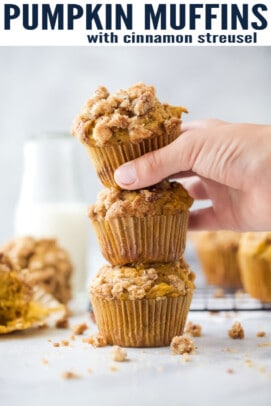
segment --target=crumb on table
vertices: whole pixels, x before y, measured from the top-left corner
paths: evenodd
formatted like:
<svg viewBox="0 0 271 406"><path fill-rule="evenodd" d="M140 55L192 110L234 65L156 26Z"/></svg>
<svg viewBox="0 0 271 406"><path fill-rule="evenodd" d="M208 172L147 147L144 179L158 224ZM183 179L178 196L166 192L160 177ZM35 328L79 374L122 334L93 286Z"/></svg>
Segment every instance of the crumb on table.
<svg viewBox="0 0 271 406"><path fill-rule="evenodd" d="M265 331L260 331L258 332L257 332L256 336L259 337L265 337L266 334Z"/></svg>
<svg viewBox="0 0 271 406"><path fill-rule="evenodd" d="M244 330L240 322L235 322L232 326L230 330L228 330L228 336L233 339L243 339L245 335Z"/></svg>
<svg viewBox="0 0 271 406"><path fill-rule="evenodd" d="M60 344L58 342L54 342L53 345L53 347L60 347Z"/></svg>
<svg viewBox="0 0 271 406"><path fill-rule="evenodd" d="M120 347L116 345L115 347L114 345L110 352L110 356L112 360L118 362L122 362L127 360L127 353L125 349Z"/></svg>
<svg viewBox="0 0 271 406"><path fill-rule="evenodd" d="M188 354L194 351L196 347L194 341L190 338L186 336L174 336L172 340L170 345L171 351L172 349L173 354L178 354L182 355L184 354Z"/></svg>
<svg viewBox="0 0 271 406"><path fill-rule="evenodd" d="M55 324L55 327L60 329L64 329L69 328L69 322L67 317L66 315L64 316L60 319L57 320Z"/></svg>
<svg viewBox="0 0 271 406"><path fill-rule="evenodd" d="M75 335L80 335L84 333L88 328L88 327L86 323L80 323L72 327L72 330Z"/></svg>
<svg viewBox="0 0 271 406"><path fill-rule="evenodd" d="M91 345L95 348L99 347L103 347L107 345L107 342L104 336L98 333L96 334L95 334L85 338L83 338L83 342Z"/></svg>
<svg viewBox="0 0 271 406"><path fill-rule="evenodd" d="M214 291L213 296L215 298L223 298L225 297L225 293L223 288L218 288Z"/></svg>
<svg viewBox="0 0 271 406"><path fill-rule="evenodd" d="M61 377L64 379L68 379L66 380L72 379L76 379L80 378L80 374L79 376L77 373L70 371L65 371L61 373Z"/></svg>
<svg viewBox="0 0 271 406"><path fill-rule="evenodd" d="M61 345L64 346L69 346L70 342L69 344L69 340L67 340L63 339L62 341L61 339Z"/></svg>
<svg viewBox="0 0 271 406"><path fill-rule="evenodd" d="M193 322L188 322L186 327L185 332L186 333L190 334L193 337L200 337L202 334L202 329L201 325L192 323Z"/></svg>

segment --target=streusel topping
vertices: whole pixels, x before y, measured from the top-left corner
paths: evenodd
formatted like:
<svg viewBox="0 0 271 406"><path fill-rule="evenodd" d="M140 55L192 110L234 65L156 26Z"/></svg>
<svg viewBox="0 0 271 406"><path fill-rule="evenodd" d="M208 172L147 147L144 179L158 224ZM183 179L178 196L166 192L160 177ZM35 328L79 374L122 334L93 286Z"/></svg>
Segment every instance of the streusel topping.
<svg viewBox="0 0 271 406"><path fill-rule="evenodd" d="M156 185L147 188L134 191L120 190L112 188L103 190L99 193L97 201L95 205L90 206L89 211L89 217L93 220L99 220L103 219L107 220L122 217L129 217L133 216L140 217L162 215L176 214L189 209L193 202L193 200L180 183L175 182L164 181Z"/></svg>
<svg viewBox="0 0 271 406"><path fill-rule="evenodd" d="M111 95L105 87L101 86L97 88L95 95L86 102L80 114L74 121L72 130L72 134L78 137L82 142L90 145L101 146L128 141L136 143L156 135L170 134L178 136L181 131L181 114L188 111L183 107L175 107L166 103L162 104L157 100L154 86L148 86L143 83L139 83L125 90L122 89Z"/></svg>
<svg viewBox="0 0 271 406"><path fill-rule="evenodd" d="M194 286L193 282L195 277L184 260L178 262L170 263L140 264L136 264L129 266L114 266L106 265L101 268L90 286L90 293L108 300L115 299L125 300L129 299L131 300L147 298L154 299L165 297L176 297L186 295L188 291L193 290Z"/></svg>

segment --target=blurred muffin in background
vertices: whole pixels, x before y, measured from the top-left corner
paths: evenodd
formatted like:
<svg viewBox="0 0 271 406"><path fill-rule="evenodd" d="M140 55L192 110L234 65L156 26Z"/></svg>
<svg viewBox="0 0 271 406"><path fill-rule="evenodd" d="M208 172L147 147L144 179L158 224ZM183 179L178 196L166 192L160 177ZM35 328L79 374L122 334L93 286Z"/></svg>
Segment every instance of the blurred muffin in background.
<svg viewBox="0 0 271 406"><path fill-rule="evenodd" d="M229 231L203 231L199 232L190 233L190 239L194 242L199 261L207 282L208 284L225 288L240 288L242 285L240 272L237 255L241 233Z"/></svg>
<svg viewBox="0 0 271 406"><path fill-rule="evenodd" d="M244 233L240 241L240 245L238 255L242 281L245 289L252 297L264 301L271 302L271 232L250 232L248 233Z"/></svg>
<svg viewBox="0 0 271 406"><path fill-rule="evenodd" d="M30 237L19 237L10 241L0 248L4 254L8 255L13 265L22 270L23 269L28 268L27 278L27 282L32 286L38 285L43 287L47 292L52 294L56 299L65 304L71 299L71 277L73 268L67 251L60 247L55 239L37 239Z"/></svg>

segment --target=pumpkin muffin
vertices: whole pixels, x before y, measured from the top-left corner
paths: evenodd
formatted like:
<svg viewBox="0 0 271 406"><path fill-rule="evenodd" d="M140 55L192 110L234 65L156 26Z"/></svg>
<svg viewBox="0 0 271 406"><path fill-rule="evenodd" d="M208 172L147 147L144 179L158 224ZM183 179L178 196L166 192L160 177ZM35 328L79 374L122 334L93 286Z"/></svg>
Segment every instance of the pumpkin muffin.
<svg viewBox="0 0 271 406"><path fill-rule="evenodd" d="M155 347L169 345L173 337L182 334L192 298L194 287L194 275L185 262L182 260L174 263L136 264L129 266L114 266L106 265L101 268L90 286L90 296L99 331L109 344L131 347Z"/></svg>
<svg viewBox="0 0 271 406"><path fill-rule="evenodd" d="M68 254L63 248L59 246L56 240L52 239L37 239L30 237L18 237L5 244L1 249L4 253L8 255L15 266L16 266L22 269L27 268L28 270L27 279L31 286L39 285L40 286L62 303L66 304L71 297L71 276L73 268Z"/></svg>
<svg viewBox="0 0 271 406"><path fill-rule="evenodd" d="M271 302L271 232L251 232L249 233L244 233L240 241L238 256L240 267L242 280L245 290L253 297L262 301Z"/></svg>
<svg viewBox="0 0 271 406"><path fill-rule="evenodd" d="M205 231L201 232L191 233L191 237L194 242L200 263L208 284L209 284L225 288L237 288L242 286L241 278L237 255L241 233L229 231Z"/></svg>
<svg viewBox="0 0 271 406"><path fill-rule="evenodd" d="M181 133L181 114L188 111L183 107L175 107L165 103L160 103L156 96L154 86L149 86L139 83L125 90L120 90L111 96L105 87L98 87L94 96L87 101L82 110L73 123L72 132L86 147L99 177L105 187L119 186L114 181L114 171L121 165L146 153L160 148L174 141Z"/></svg>
<svg viewBox="0 0 271 406"><path fill-rule="evenodd" d="M149 263L154 262L172 262L178 260L182 257L185 247L189 208L192 204L193 200L180 183L176 182L163 181L157 185L134 191L121 190L113 188L103 190L99 193L97 203L89 207L89 215L103 255L113 265L119 265L137 262Z"/></svg>

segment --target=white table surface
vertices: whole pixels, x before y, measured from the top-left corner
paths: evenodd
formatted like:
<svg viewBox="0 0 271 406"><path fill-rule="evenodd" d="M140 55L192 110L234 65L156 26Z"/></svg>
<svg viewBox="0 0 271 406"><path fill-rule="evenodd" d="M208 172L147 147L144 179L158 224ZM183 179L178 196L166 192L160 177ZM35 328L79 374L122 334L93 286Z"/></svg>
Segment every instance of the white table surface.
<svg viewBox="0 0 271 406"><path fill-rule="evenodd" d="M182 356L172 355L169 347L152 349L127 349L129 361L121 363L113 362L110 358L110 347L95 348L82 342L82 338L96 332L96 325L91 322L88 313L77 309L70 321L71 326L81 322L87 322L89 329L81 336L77 336L75 341L70 341L70 347L53 347L52 343L70 338L71 330L54 328L15 333L0 337L0 406L26 405L30 406L69 405L159 405L235 405L271 405L271 311L210 314L206 312L190 312L188 320L201 324L203 331L203 336L195 339L197 349L195 354L191 355L189 363L184 361ZM226 333L235 320L241 321L245 331L245 338L241 340L230 339ZM61 377L62 372L71 370L80 375L78 379L66 380ZM262 338L256 337L256 333L262 330L266 331L266 336ZM118 367L117 371L110 370L112 365ZM47 360L49 364L43 364L43 359ZM229 373L227 369L232 369L234 373Z"/></svg>

